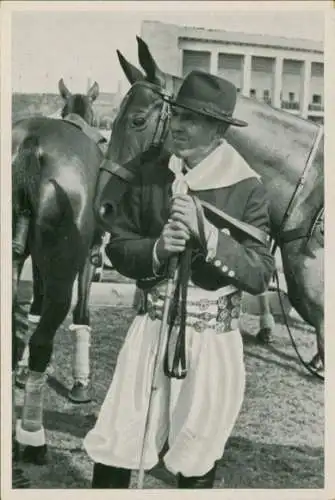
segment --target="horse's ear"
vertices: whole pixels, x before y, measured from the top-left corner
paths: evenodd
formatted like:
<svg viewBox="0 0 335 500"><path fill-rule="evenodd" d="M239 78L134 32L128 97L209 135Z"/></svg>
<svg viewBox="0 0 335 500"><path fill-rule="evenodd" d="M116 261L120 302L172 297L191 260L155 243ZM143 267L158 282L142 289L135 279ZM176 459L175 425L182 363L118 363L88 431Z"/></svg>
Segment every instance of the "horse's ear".
<svg viewBox="0 0 335 500"><path fill-rule="evenodd" d="M160 70L153 57L147 45L141 38L137 36L139 62L146 73L148 81L159 85L164 88L166 84L166 80L164 72Z"/></svg>
<svg viewBox="0 0 335 500"><path fill-rule="evenodd" d="M65 100L67 100L71 95L71 93L66 86L63 80L63 78L62 77L59 81L58 86L61 97Z"/></svg>
<svg viewBox="0 0 335 500"><path fill-rule="evenodd" d="M145 78L142 72L126 60L124 56L117 49L117 53L120 64L128 80L131 85L137 81L141 81L145 80Z"/></svg>
<svg viewBox="0 0 335 500"><path fill-rule="evenodd" d="M99 94L99 86L97 82L94 82L94 83L89 90L88 89L87 95L91 100L92 102L95 101Z"/></svg>

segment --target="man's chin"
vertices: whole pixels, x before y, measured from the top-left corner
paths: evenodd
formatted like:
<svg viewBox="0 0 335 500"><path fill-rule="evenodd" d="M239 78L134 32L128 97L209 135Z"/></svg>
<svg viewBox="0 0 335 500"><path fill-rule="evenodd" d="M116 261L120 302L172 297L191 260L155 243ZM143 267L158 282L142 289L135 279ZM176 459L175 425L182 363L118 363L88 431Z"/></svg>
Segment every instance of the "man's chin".
<svg viewBox="0 0 335 500"><path fill-rule="evenodd" d="M172 149L172 153L176 156L182 159L188 158L192 152L192 150L178 147L173 147Z"/></svg>

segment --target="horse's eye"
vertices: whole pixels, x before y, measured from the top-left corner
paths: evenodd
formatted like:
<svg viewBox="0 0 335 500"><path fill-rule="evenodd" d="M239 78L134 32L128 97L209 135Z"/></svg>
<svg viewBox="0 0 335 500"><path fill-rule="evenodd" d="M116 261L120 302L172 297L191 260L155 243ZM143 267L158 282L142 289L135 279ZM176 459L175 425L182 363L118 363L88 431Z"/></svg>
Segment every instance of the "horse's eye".
<svg viewBox="0 0 335 500"><path fill-rule="evenodd" d="M143 117L134 117L132 120L132 125L135 127L140 127L144 125L145 123L145 118Z"/></svg>

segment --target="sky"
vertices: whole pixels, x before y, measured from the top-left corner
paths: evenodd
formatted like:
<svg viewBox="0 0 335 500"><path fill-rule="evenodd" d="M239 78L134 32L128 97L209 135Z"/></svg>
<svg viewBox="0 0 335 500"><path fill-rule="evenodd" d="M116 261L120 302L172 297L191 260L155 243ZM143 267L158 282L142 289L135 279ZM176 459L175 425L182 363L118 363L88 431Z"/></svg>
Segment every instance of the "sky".
<svg viewBox="0 0 335 500"><path fill-rule="evenodd" d="M320 11L308 11L305 6L310 2L298 2L304 9L299 11L288 10L279 12L273 9L250 10L253 2L249 2L249 13L246 5L234 10L222 10L222 5L232 2L214 2L209 10L209 2L182 2L178 9L174 8L174 2L125 2L121 8L105 11L75 11L76 6L70 11L36 11L12 12L12 88L14 92L58 92L57 84L60 77L64 78L65 82L73 92L82 92L86 90L88 77L99 82L101 92L116 92L119 82L122 89L127 85L116 55L116 48L129 60L138 66L136 36L141 34L141 23L145 20L155 20L172 24L220 29L233 31L310 39L320 41L324 41L324 13ZM188 4L191 8L185 9Z"/></svg>

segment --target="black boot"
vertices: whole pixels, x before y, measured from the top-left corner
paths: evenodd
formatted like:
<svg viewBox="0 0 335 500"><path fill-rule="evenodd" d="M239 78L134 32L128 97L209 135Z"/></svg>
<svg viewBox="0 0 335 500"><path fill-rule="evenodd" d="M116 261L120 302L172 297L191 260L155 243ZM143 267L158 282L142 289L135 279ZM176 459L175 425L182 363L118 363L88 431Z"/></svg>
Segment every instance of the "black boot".
<svg viewBox="0 0 335 500"><path fill-rule="evenodd" d="M105 465L100 463L95 463L93 468L92 489L125 489L129 488L131 476L131 470L127 469L110 466Z"/></svg>
<svg viewBox="0 0 335 500"><path fill-rule="evenodd" d="M177 479L177 484L178 489L212 489L214 484L215 477L216 465L208 472L202 476L196 476L186 477L181 474L178 474Z"/></svg>

